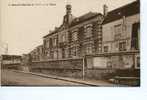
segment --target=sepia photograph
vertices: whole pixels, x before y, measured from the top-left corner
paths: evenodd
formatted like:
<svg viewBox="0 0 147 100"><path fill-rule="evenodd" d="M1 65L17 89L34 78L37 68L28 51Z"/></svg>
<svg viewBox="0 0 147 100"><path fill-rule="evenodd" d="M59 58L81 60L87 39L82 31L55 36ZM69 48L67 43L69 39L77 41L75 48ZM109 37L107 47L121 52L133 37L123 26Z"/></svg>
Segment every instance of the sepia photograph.
<svg viewBox="0 0 147 100"><path fill-rule="evenodd" d="M51 87L62 87L66 86L71 87L141 87L140 47L140 4L141 0L2 0L0 6L1 10L0 19L0 52L1 86L4 87L14 86Z"/></svg>

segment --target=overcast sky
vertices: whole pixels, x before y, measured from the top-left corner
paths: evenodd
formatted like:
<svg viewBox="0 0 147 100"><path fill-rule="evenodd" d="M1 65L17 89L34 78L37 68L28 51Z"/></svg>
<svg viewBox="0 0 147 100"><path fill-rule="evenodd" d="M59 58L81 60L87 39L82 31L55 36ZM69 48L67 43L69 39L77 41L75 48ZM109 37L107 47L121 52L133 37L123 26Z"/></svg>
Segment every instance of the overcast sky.
<svg viewBox="0 0 147 100"><path fill-rule="evenodd" d="M67 0L1 0L1 36L1 40L3 43L8 43L8 53L11 54L20 54L27 53L34 49L38 45L42 44L42 37L47 34L48 34L49 30L53 30L55 26L60 26L63 20L63 16L65 15L65 7ZM109 11L136 0L69 0L71 1L67 1L72 5L72 14L77 17L90 11L97 12L102 12L103 8L102 9L103 5L104 4L108 5ZM8 4L18 4L18 3L22 4L23 3L29 3L34 4L39 3L44 4L48 4L52 3L57 5L43 6L8 6Z"/></svg>

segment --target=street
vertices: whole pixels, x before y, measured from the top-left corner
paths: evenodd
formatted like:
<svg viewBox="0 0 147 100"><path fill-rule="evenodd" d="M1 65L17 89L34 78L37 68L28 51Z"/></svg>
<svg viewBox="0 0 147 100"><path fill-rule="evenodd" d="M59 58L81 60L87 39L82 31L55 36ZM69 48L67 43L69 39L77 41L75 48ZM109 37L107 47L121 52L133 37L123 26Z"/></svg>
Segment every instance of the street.
<svg viewBox="0 0 147 100"><path fill-rule="evenodd" d="M2 86L86 86L86 85L74 82L71 82L63 80L50 78L43 77L35 75L22 73L17 72L9 70L2 70Z"/></svg>

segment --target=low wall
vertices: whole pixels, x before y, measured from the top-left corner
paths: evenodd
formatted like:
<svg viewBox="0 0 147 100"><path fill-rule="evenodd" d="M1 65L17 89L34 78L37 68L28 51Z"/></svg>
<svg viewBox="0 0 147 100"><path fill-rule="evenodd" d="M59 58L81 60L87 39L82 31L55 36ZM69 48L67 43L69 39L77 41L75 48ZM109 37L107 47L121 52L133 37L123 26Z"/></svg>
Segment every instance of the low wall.
<svg viewBox="0 0 147 100"><path fill-rule="evenodd" d="M82 77L82 73L81 70L82 72L83 60L81 59L68 59L64 60L58 60L46 61L36 62L32 62L29 66L29 70L33 72L37 72L42 73L55 75L67 77L74 77L78 78Z"/></svg>
<svg viewBox="0 0 147 100"><path fill-rule="evenodd" d="M114 72L115 74L115 70L111 69L87 69L85 72L85 77L91 79L102 79L103 80L111 78L110 74L111 76Z"/></svg>
<svg viewBox="0 0 147 100"><path fill-rule="evenodd" d="M19 64L2 64L1 67L3 69L9 69L20 70L22 68L20 66L22 65L18 63Z"/></svg>
<svg viewBox="0 0 147 100"><path fill-rule="evenodd" d="M112 76L117 76L120 74L121 74L120 76L131 76L140 77L140 69L139 67L137 71L135 70L131 70L133 69L137 69L134 67L138 65L136 59L137 56L135 56L140 54L138 53L127 53L121 54L123 53L116 54L116 53L114 54L101 55L95 56L97 55L91 56L86 56L84 61L85 61L84 73L85 77L85 78L96 79L108 79L114 77ZM45 74L49 74L66 77L78 78L82 78L83 72L83 59L65 59L63 60L52 60L48 61L32 62L29 66L29 70L33 72L43 73ZM131 74L126 74L129 73Z"/></svg>
<svg viewBox="0 0 147 100"><path fill-rule="evenodd" d="M123 52L121 53L111 53L95 55L92 56L92 55L86 57L85 75L88 78L102 79L106 79L113 78L115 76L132 77L140 77L140 66L139 68L140 64L139 59L137 59L139 56L139 52Z"/></svg>

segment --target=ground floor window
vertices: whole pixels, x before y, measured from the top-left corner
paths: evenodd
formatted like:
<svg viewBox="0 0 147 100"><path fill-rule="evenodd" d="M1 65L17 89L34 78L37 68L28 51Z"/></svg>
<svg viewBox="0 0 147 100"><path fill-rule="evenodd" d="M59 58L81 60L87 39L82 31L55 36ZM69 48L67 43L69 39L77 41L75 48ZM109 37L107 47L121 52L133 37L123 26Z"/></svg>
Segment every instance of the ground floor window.
<svg viewBox="0 0 147 100"><path fill-rule="evenodd" d="M77 47L72 47L71 50L71 54L72 58L73 56L77 56L77 51L78 53Z"/></svg>
<svg viewBox="0 0 147 100"><path fill-rule="evenodd" d="M53 55L54 57L52 58L57 59L58 57L58 52L56 51L52 52L55 53Z"/></svg>
<svg viewBox="0 0 147 100"><path fill-rule="evenodd" d="M92 45L86 45L85 50L87 55L88 54L92 54Z"/></svg>
<svg viewBox="0 0 147 100"><path fill-rule="evenodd" d="M136 58L136 63L135 68L139 69L140 67L140 57L138 55Z"/></svg>
<svg viewBox="0 0 147 100"><path fill-rule="evenodd" d="M120 42L119 45L119 51L126 51L126 42Z"/></svg>
<svg viewBox="0 0 147 100"><path fill-rule="evenodd" d="M108 52L108 46L104 46L104 52Z"/></svg>

